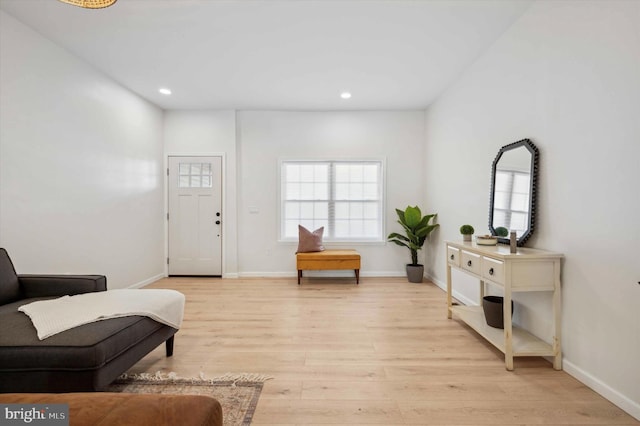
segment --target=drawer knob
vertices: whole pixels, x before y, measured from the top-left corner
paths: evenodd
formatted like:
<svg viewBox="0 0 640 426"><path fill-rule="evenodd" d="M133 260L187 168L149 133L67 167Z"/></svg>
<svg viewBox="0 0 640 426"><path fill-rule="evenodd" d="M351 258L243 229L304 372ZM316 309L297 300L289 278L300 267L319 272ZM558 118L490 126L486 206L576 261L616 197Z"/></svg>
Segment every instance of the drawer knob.
<svg viewBox="0 0 640 426"><path fill-rule="evenodd" d="M472 266L472 262L470 259L467 263L467 264L470 268Z"/></svg>
<svg viewBox="0 0 640 426"><path fill-rule="evenodd" d="M492 268L489 269L489 274L492 275L494 274L494 269Z"/></svg>
<svg viewBox="0 0 640 426"><path fill-rule="evenodd" d="M454 256L452 253L450 256L451 261L452 260L454 260Z"/></svg>

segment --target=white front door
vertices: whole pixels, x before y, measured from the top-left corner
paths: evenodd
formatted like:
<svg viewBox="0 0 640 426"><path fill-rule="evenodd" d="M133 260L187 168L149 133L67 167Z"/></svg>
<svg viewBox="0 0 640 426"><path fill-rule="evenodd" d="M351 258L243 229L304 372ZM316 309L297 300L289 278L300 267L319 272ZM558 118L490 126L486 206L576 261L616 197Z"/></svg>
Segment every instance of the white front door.
<svg viewBox="0 0 640 426"><path fill-rule="evenodd" d="M169 275L189 275L222 276L222 157L194 157L170 156L169 161L168 181L169 211L168 219L169 237L169 250L168 269Z"/></svg>

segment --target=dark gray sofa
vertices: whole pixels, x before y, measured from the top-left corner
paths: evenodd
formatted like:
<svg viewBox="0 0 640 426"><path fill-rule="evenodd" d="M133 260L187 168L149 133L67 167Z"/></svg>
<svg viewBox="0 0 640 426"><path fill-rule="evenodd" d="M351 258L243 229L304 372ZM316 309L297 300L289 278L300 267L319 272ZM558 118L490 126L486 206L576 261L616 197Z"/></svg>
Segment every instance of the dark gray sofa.
<svg viewBox="0 0 640 426"><path fill-rule="evenodd" d="M99 275L76 276L42 275L17 275L5 248L0 248L0 393L36 392L74 392L102 390L114 380L160 344L166 341L166 356L172 356L174 335L178 330L142 316L135 316L98 321L68 330L40 341L29 317L17 309L21 306L34 301L69 295L106 290L106 277Z"/></svg>

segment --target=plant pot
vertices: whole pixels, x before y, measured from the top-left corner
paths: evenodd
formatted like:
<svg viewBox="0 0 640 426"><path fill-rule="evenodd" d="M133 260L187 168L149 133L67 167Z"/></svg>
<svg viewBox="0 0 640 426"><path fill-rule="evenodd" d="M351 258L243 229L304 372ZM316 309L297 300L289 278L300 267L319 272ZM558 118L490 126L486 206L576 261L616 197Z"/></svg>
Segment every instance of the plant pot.
<svg viewBox="0 0 640 426"><path fill-rule="evenodd" d="M409 282L416 283L420 283L423 281L424 271L424 265L418 265L406 264L406 271L407 277Z"/></svg>
<svg viewBox="0 0 640 426"><path fill-rule="evenodd" d="M499 296L484 296L483 299L483 304L482 304L485 317L487 324L492 327L502 329L504 328L504 314L503 310L504 298ZM513 311L514 305L512 299L511 304L511 313L513 317Z"/></svg>
<svg viewBox="0 0 640 426"><path fill-rule="evenodd" d="M472 234L463 234L463 241L468 242L470 242L472 239Z"/></svg>

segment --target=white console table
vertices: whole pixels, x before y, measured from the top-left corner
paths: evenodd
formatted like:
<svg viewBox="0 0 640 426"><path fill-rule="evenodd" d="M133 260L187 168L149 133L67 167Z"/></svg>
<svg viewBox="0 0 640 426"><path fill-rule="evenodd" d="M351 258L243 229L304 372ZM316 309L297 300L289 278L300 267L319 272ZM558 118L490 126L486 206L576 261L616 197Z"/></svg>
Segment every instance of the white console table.
<svg viewBox="0 0 640 426"><path fill-rule="evenodd" d="M518 247L516 254L510 253L510 247L505 245L487 246L478 245L474 242L456 242L446 241L447 261L447 291L448 319L454 314L505 354L506 370L513 370L513 358L517 356L550 356L554 358L553 369L562 370L561 335L560 317L561 313L561 264L562 254L535 249ZM480 301L485 296L485 283L490 283L502 288L504 292L504 330L494 328L486 324L482 306L452 305L452 288L451 271L452 267L457 269L480 280ZM553 293L552 299L554 336L551 345L522 329L513 325L511 303L514 292L549 291Z"/></svg>

